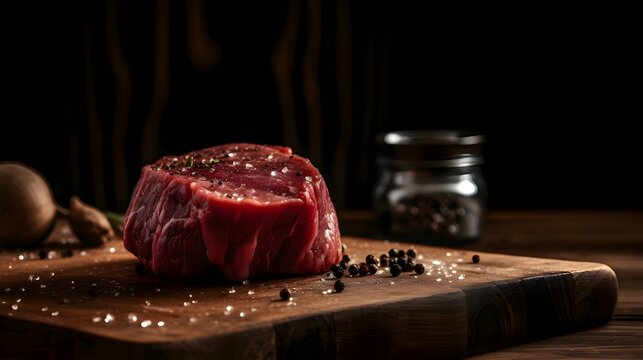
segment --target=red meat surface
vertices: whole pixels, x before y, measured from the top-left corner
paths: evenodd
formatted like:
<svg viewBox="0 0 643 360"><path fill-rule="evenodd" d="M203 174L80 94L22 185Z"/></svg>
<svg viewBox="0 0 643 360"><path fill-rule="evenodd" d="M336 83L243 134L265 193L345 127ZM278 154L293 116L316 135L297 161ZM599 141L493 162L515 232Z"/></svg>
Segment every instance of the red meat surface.
<svg viewBox="0 0 643 360"><path fill-rule="evenodd" d="M175 278L197 278L216 270L229 280L237 281L273 275L320 273L341 259L341 242L336 213L323 178L308 159L293 154L288 147L247 144L228 144L191 152L180 156L166 156L151 165L144 166L124 219L124 244L153 274Z"/></svg>

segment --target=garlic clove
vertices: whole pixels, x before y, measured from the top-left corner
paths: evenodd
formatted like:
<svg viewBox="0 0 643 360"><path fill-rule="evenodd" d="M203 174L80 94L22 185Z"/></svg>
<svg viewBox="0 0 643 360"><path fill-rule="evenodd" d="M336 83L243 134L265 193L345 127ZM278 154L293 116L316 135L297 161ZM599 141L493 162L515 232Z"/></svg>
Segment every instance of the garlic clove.
<svg viewBox="0 0 643 360"><path fill-rule="evenodd" d="M100 245L109 241L114 235L113 229L109 221L105 215L97 209L82 202L76 195L70 198L69 218L70 224L73 230L82 242L89 245Z"/></svg>

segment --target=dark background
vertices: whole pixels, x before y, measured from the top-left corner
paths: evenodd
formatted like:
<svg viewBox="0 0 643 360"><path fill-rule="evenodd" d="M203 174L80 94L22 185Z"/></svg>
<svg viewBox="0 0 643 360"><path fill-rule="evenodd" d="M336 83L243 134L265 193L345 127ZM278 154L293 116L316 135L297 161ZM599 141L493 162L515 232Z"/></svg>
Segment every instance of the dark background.
<svg viewBox="0 0 643 360"><path fill-rule="evenodd" d="M384 131L408 129L469 129L486 134L484 171L489 187L491 209L539 208L586 209L621 208L642 209L643 191L638 174L642 156L639 124L641 119L640 26L632 19L633 9L583 6L430 8L417 2L289 1L235 4L189 1L96 2L88 5L50 4L2 5L2 103L0 161L21 160L39 169L50 181L56 197L63 204L73 193L105 209L124 211L141 166L163 154L176 154L227 142L252 142L290 145L297 152L312 159L325 176L337 208L369 208L373 179L374 135ZM189 52L195 13L205 19L207 37L218 53L197 61ZM121 85L124 68L129 77L126 96ZM150 118L158 119L157 129L145 126ZM275 69L285 69L286 77L279 80ZM277 50L284 41L289 44L285 53ZM118 122L127 126L119 136ZM292 98L285 106L283 91ZM159 54L159 43L168 50Z"/></svg>

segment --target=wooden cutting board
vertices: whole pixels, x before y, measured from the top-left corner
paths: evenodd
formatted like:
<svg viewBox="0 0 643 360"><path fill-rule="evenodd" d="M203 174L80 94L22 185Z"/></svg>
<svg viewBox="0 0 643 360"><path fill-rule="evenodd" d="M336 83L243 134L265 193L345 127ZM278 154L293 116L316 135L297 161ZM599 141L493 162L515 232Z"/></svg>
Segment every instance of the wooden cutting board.
<svg viewBox="0 0 643 360"><path fill-rule="evenodd" d="M101 248L75 249L71 258L39 259L37 250L3 252L0 256L0 357L101 358L283 358L385 358L401 355L405 358L457 358L601 324L611 317L617 299L617 278L609 267L601 264L479 253L480 263L471 263L475 252L348 237L344 237L348 255L361 262L368 253L378 256L393 247L400 249L415 248L428 271L424 274L404 273L394 278L385 270L378 274L343 279L347 288L339 294L332 291L334 280L319 275L230 284L210 282L180 283L155 279L135 272L136 259L123 248L121 241L114 241ZM293 301L280 301L279 292L284 286L292 289Z"/></svg>

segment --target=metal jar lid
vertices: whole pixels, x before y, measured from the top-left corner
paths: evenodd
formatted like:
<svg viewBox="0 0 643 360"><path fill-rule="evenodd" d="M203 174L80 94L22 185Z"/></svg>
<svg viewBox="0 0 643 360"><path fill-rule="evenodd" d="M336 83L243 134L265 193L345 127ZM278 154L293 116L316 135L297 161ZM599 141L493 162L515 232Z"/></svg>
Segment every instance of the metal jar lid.
<svg viewBox="0 0 643 360"><path fill-rule="evenodd" d="M420 130L416 131L398 131L379 134L376 139L379 149L379 157L383 159L401 161L425 162L425 165L433 165L441 167L455 167L476 165L482 163L482 145L485 140L485 136L479 133L460 130Z"/></svg>

